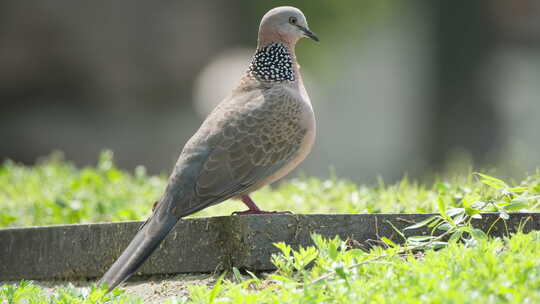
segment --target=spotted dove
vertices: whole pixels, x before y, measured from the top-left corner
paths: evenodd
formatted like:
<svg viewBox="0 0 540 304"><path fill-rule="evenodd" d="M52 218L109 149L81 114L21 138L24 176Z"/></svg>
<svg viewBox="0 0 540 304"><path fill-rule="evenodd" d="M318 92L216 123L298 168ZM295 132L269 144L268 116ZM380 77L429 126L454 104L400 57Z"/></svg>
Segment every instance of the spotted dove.
<svg viewBox="0 0 540 304"><path fill-rule="evenodd" d="M259 29L257 50L247 71L231 94L222 101L205 120L199 129L185 145L169 178L165 192L154 207L152 215L141 227L129 245L97 284L106 284L110 291L131 276L157 247L177 222L181 218L231 198L237 198L243 201L249 209L236 214L252 214L269 213L258 208L248 195L254 191L285 176L301 162L311 150L315 137L315 119L309 97L303 84L295 54L295 46L300 38L305 37L318 41L318 37L309 30L305 16L299 9L291 7L277 7L267 12L262 18Z"/></svg>

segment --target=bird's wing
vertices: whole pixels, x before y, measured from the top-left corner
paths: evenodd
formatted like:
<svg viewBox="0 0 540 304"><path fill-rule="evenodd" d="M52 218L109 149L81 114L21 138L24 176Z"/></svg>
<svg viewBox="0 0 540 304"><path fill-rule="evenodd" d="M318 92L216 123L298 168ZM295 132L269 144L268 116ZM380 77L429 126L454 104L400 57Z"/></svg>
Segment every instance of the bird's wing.
<svg viewBox="0 0 540 304"><path fill-rule="evenodd" d="M184 152L188 155L190 151L202 151L205 155L204 159L199 159L198 173L194 175L194 196L188 200L176 200L173 212L176 216L184 216L237 195L242 194L255 184L267 178L287 164L297 153L307 130L301 124L302 105L301 101L287 90L283 89L266 89L242 93L224 101L211 113L199 130L185 147ZM179 161L180 167L187 167Z"/></svg>

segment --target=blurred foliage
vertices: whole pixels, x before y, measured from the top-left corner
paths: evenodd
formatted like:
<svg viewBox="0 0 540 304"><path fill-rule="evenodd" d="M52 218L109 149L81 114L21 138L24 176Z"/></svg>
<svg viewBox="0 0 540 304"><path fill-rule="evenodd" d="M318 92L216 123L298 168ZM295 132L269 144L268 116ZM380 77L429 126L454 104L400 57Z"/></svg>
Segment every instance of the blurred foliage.
<svg viewBox="0 0 540 304"><path fill-rule="evenodd" d="M81 223L145 219L150 214L153 203L158 200L166 185L166 176L149 176L141 165L131 172L118 169L114 164L112 152L106 150L100 156L96 167L77 168L70 162L64 160L60 154L55 154L40 161L34 166L26 166L7 161L0 166L0 227ZM485 202L485 211L498 211L511 203L512 211L539 210L540 182L540 170L528 176L521 182L511 185L497 179L469 173L457 174L450 177L438 177L430 186L404 178L398 183L387 185L381 180L376 186L357 185L349 181L333 176L325 180L312 177L300 177L288 180L274 187L266 187L253 194L253 199L265 210L287 210L297 213L321 213L438 212L441 201L448 208L468 208ZM246 209L240 201L229 201L202 211L192 216L229 215L233 212Z"/></svg>
<svg viewBox="0 0 540 304"><path fill-rule="evenodd" d="M4 211L0 216L0 226L13 226L46 225L68 223L79 223L101 221L114 221L139 219L148 214L154 200L158 198L164 186L165 181L164 177L147 176L144 167L138 167L133 174L119 170L112 161L112 152L102 152L97 167L77 169L72 163L64 161L60 153L54 154L32 167L19 165L7 160L0 168L0 205Z"/></svg>
<svg viewBox="0 0 540 304"><path fill-rule="evenodd" d="M280 0L271 2L250 2L253 7L252 12L265 12L274 7L281 6L294 6L300 8L306 16L311 27L316 26L320 32L338 33L340 32L344 33L351 32L351 29L355 29L360 27L364 24L372 22L375 19L391 12L398 10L401 1L389 0L385 0L381 1L373 0L364 1L360 2L356 1L341 1L337 2L329 1L323 1L315 2L307 0L285 1ZM252 14L257 24L261 16Z"/></svg>

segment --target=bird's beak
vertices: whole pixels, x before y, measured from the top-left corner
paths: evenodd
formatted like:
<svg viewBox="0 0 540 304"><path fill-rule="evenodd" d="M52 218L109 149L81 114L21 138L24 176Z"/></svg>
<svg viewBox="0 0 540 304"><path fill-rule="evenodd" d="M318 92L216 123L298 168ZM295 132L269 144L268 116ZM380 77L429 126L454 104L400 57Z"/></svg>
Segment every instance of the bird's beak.
<svg viewBox="0 0 540 304"><path fill-rule="evenodd" d="M298 25L297 26L304 34L304 36L318 42L319 40L319 38L312 32L308 29L302 26Z"/></svg>

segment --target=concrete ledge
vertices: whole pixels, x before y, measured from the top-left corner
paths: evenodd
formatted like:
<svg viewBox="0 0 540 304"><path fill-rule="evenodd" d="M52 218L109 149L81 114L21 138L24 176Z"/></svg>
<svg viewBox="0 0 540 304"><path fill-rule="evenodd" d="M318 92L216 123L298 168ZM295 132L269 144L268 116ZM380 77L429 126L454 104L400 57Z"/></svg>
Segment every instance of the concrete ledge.
<svg viewBox="0 0 540 304"><path fill-rule="evenodd" d="M389 223L401 230L432 215L426 214L314 214L310 215L262 215L196 218L181 220L162 244L137 273L144 275L216 271L233 266L257 271L274 269L270 259L271 254L277 252L272 243L281 241L297 246L306 246L311 244L310 234L316 233L329 237L339 236L344 239L350 238L362 243L378 239L384 236L398 243L403 242ZM0 229L0 280L39 279L66 279L95 278L101 276L128 244L142 222L121 222L111 223ZM514 232L521 226L524 232L540 229L540 213L512 213L507 221L500 220L497 214L484 214L482 219L474 222L475 226L487 232L494 222L490 235L501 236ZM429 234L429 229L421 228L414 231L406 231L410 235Z"/></svg>

